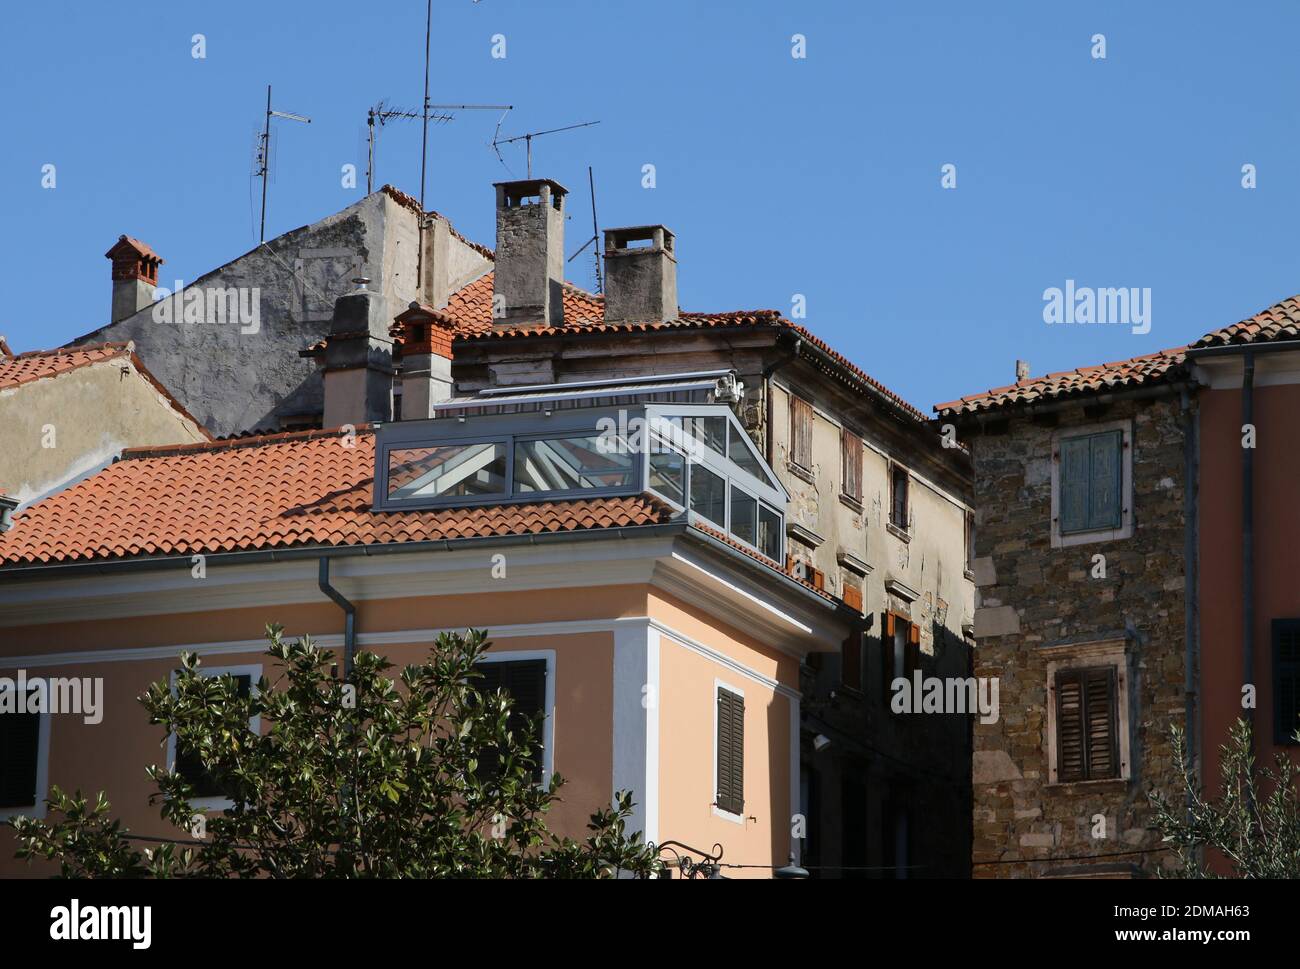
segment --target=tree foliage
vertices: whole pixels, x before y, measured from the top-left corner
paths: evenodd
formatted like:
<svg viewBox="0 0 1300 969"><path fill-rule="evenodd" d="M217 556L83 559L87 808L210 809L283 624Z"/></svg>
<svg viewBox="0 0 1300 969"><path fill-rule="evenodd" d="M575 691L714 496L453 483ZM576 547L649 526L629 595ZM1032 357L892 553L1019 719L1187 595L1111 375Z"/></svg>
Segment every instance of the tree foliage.
<svg viewBox="0 0 1300 969"><path fill-rule="evenodd" d="M1165 840L1175 848L1182 863L1181 875L1196 878L1217 877L1205 863L1205 848L1219 852L1231 866L1237 878L1300 878L1300 793L1296 788L1297 768L1284 752L1275 755L1273 767L1257 765L1253 750L1250 725L1240 718L1231 730L1228 743L1221 746L1221 790L1215 798L1206 799L1188 760L1184 734L1176 727L1172 730L1174 757L1184 786L1177 800L1171 801L1156 792L1152 798L1156 811L1154 822Z"/></svg>
<svg viewBox="0 0 1300 969"><path fill-rule="evenodd" d="M564 781L558 774L539 785L533 721L525 732L512 729L510 695L478 690L475 665L489 645L483 631L441 635L425 661L391 676L392 664L376 653L358 652L350 682L339 681L332 668L336 658L306 638L286 641L279 626L267 626L268 652L279 674L274 684L264 678L242 696L232 676L204 677L197 656L185 653L174 686L155 682L139 699L152 722L171 732L233 803L218 815L195 810L195 786L177 771L151 765L146 772L157 788L149 800L178 832L176 843L132 837L114 817L102 793L93 800L52 788L48 821L15 818L20 857L57 859L68 877L405 877L580 878L649 873L655 866L654 851L624 829L632 808L631 793L617 792L614 804L591 815L585 842L551 834L545 819ZM260 717L261 732L248 729L253 717Z"/></svg>

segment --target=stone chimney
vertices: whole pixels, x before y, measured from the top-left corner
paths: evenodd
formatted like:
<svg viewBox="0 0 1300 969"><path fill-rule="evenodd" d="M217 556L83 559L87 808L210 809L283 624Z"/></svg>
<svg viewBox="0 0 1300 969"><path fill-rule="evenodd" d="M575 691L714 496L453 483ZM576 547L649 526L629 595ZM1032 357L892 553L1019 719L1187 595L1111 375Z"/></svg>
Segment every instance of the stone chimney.
<svg viewBox="0 0 1300 969"><path fill-rule="evenodd" d="M362 277L354 280L358 288L336 300L325 347L323 368L324 398L323 426L327 428L391 420L393 387L392 342L388 332L391 320L382 295L367 288L370 279Z"/></svg>
<svg viewBox="0 0 1300 969"><path fill-rule="evenodd" d="M116 322L152 304L157 282L157 267L164 261L148 245L123 234L104 256L112 261L112 305L111 322Z"/></svg>
<svg viewBox="0 0 1300 969"><path fill-rule="evenodd" d="M401 354L401 420L426 419L433 416L433 405L450 399L454 387L451 371L454 321L431 307L417 302L412 302L407 310L395 318L404 327L404 338Z"/></svg>
<svg viewBox="0 0 1300 969"><path fill-rule="evenodd" d="M678 315L676 265L673 233L662 225L605 229L605 305L604 316L607 321L659 321L676 319Z"/></svg>
<svg viewBox="0 0 1300 969"><path fill-rule="evenodd" d="M1015 369L1017 384L1022 383L1028 380L1030 375L1030 367L1027 361L1017 359Z"/></svg>
<svg viewBox="0 0 1300 969"><path fill-rule="evenodd" d="M493 306L493 328L511 328L530 322L556 326L563 324L564 202L568 190L554 181L543 179L496 183L496 243Z"/></svg>

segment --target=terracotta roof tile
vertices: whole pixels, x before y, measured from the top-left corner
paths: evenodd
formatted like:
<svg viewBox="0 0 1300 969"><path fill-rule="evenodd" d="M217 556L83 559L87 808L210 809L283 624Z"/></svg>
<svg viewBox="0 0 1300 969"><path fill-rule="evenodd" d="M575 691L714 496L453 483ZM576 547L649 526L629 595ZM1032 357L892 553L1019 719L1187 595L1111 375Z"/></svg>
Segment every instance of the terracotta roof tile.
<svg viewBox="0 0 1300 969"><path fill-rule="evenodd" d="M671 519L671 511L647 495L383 513L371 511L374 450L373 431L360 428L351 447L340 430L293 432L248 439L126 451L123 459L103 471L26 509L0 537L0 566L113 559L145 555L184 555L316 545L335 546L561 532L655 524Z"/></svg>
<svg viewBox="0 0 1300 969"><path fill-rule="evenodd" d="M127 343L106 343L100 345L28 352L10 357L0 357L0 388L12 387L31 381L54 376L88 365L131 354L131 345Z"/></svg>
<svg viewBox="0 0 1300 969"><path fill-rule="evenodd" d="M940 417L951 417L1066 397L1073 395L1140 386L1167 378L1184 362L1187 347L1179 347L1124 360L1049 374L933 406Z"/></svg>
<svg viewBox="0 0 1300 969"><path fill-rule="evenodd" d="M1300 338L1300 296L1292 296L1246 319L1223 328L1213 331L1191 345L1195 349L1219 346L1265 343Z"/></svg>

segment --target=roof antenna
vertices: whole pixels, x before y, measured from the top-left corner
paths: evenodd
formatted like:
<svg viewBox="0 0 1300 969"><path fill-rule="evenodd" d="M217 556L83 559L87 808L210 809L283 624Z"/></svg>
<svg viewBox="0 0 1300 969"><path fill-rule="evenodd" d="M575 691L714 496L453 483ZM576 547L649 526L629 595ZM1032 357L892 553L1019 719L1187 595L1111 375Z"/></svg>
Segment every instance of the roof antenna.
<svg viewBox="0 0 1300 969"><path fill-rule="evenodd" d="M531 132L503 139L499 138L499 124L498 128L498 135L493 138L492 147L497 151L498 157L505 164L500 152L500 146L524 140L526 144L527 170L527 178L532 179L532 139L536 137L569 130L597 125L601 121L592 121L539 131Z"/></svg>
<svg viewBox="0 0 1300 969"><path fill-rule="evenodd" d="M422 113L394 108L386 104L383 99L367 110L367 195L373 191L373 184L376 167L376 154L378 137L377 124L381 129L391 120L398 119L402 120L422 118ZM425 122L445 123L452 121L454 116L447 114L435 114L425 117Z"/></svg>
<svg viewBox="0 0 1300 969"><path fill-rule="evenodd" d="M259 245L264 242L268 176L270 167L270 146L271 132L270 123L273 116L303 123L310 124L312 119L300 115L273 110L271 99L271 85L267 86L267 103L264 128L259 140L256 175L263 179L261 206L261 219Z"/></svg>
<svg viewBox="0 0 1300 969"><path fill-rule="evenodd" d="M588 166L592 208L592 214L593 236L578 249L566 262L571 262L585 251L588 246L595 244L594 253L596 288L596 293L603 293L603 279L600 248L599 243L599 234L594 186L594 178L591 166Z"/></svg>

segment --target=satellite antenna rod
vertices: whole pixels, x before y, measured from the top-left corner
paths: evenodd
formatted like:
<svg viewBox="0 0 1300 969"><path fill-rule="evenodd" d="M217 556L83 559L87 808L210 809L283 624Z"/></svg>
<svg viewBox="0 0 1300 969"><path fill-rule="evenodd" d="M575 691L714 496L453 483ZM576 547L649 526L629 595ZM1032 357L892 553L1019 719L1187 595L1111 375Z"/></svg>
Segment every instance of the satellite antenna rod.
<svg viewBox="0 0 1300 969"><path fill-rule="evenodd" d="M310 118L292 113L277 111L272 108L271 85L267 86L267 102L264 129L260 139L258 176L263 179L261 206L261 220L259 238L259 245L265 241L265 224L270 161L269 157L270 135L270 124L272 117L276 117L308 124L312 123Z"/></svg>

